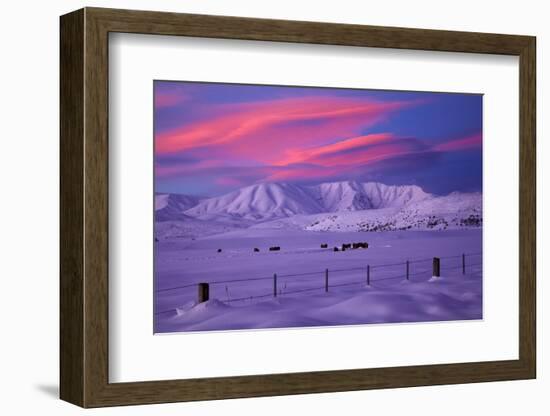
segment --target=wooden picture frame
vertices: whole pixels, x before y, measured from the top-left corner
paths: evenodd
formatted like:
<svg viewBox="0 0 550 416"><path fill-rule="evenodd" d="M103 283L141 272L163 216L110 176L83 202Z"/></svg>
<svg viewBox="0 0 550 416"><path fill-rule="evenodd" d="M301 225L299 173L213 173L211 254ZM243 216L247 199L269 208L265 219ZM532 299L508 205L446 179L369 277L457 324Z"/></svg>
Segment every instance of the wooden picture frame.
<svg viewBox="0 0 550 416"><path fill-rule="evenodd" d="M327 392L536 378L536 310L535 267L536 231L535 148L536 108L535 69L536 42L534 37L524 36L337 24L92 8L85 8L60 17L61 55L60 128L61 132L60 297L60 395L62 399L83 407L93 407ZM520 200L519 307L519 360L514 360L297 373L122 383L110 383L108 377L108 139L108 36L111 32L253 40L474 53L513 55L519 57L520 180L519 195Z"/></svg>

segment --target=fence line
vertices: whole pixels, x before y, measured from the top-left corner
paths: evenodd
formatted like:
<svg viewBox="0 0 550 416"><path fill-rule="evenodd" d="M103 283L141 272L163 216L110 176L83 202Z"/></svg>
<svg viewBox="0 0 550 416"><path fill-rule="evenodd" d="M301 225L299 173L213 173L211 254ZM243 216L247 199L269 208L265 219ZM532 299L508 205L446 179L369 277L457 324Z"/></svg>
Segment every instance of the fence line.
<svg viewBox="0 0 550 416"><path fill-rule="evenodd" d="M431 273L432 268L426 268L411 273L409 269L409 265L422 263L430 261L438 258L422 258L393 263L377 264L374 265L368 264L364 267L357 267L344 269L322 270L309 272L286 274L275 274L269 277L261 277L237 279L219 280L207 283L213 285L248 282L266 280L272 280L274 283L273 290L269 293L257 295L245 296L237 298L229 298L223 301L229 303L277 296L282 295L288 295L324 289L329 292L329 288L351 286L359 284L369 285L373 282L378 282L405 278L408 280L413 277ZM285 283L284 290L278 291L277 280L281 278L308 276L311 275L321 275L325 274L325 285L322 286L290 290L286 290L286 281ZM328 283L328 272L332 273L352 271L365 271L365 279L348 282L332 284ZM481 262L470 264L465 263L466 257L477 256L483 255L480 251L475 253L464 253L459 255L439 257L438 259L457 259L462 258L462 264L455 266L449 266L441 265L441 270L446 271L462 269L464 274L466 266L469 268L482 265ZM406 272L395 275L376 278L372 278L371 274L371 270L378 270L384 268L396 267L397 266L406 266ZM167 288L157 289L155 293L174 291L188 288L198 286L199 282L190 284L182 285ZM174 312L177 308L156 312L155 315L158 315L170 312ZM225 291L228 293L227 286Z"/></svg>
<svg viewBox="0 0 550 416"><path fill-rule="evenodd" d="M249 281L268 280L272 279L274 277L270 276L268 277L264 277L222 280L208 282L213 285L218 284L233 283ZM289 274L282 275L278 273L278 277L295 277L325 273L325 270L320 270L318 271ZM389 267L393 267L406 264L406 260L402 262L370 265L371 270L374 269ZM189 284L167 288L157 289L156 292L163 292L187 288L195 286L199 283L193 283ZM366 269L366 267L354 267L356 268L338 269L331 269L330 272L360 271ZM424 259L410 260L408 264L416 264L422 262L430 261L434 258L422 258ZM442 259L462 258L462 254L460 255L438 257ZM471 256L480 255L483 253L480 252L476 253L464 253L465 256Z"/></svg>
<svg viewBox="0 0 550 416"><path fill-rule="evenodd" d="M268 280L273 278L271 277L258 277L258 278L238 279L225 280L221 281L217 281L209 282L211 284L217 284L234 283L247 281L251 281Z"/></svg>

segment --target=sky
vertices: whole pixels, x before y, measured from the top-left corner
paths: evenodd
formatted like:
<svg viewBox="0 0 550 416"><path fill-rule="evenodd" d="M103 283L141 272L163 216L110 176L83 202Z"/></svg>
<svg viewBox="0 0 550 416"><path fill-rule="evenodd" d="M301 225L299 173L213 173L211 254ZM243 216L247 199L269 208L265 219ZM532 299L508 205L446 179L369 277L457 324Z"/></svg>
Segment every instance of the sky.
<svg viewBox="0 0 550 416"><path fill-rule="evenodd" d="M154 81L155 192L160 193L176 193L201 196L218 196L246 186L267 182L285 182L305 184L351 180L365 182L374 181L392 185L418 185L428 192L443 195L454 191L469 192L482 191L482 94L468 94L254 85L214 83Z"/></svg>

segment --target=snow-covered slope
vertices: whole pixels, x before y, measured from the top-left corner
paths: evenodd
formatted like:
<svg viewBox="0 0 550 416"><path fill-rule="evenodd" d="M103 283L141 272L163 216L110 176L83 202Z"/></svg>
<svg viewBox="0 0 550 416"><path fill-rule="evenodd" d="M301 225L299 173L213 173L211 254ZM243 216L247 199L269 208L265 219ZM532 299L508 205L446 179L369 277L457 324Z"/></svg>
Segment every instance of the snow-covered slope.
<svg viewBox="0 0 550 416"><path fill-rule="evenodd" d="M185 216L184 211L196 205L200 202L200 197L178 194L155 194L155 221L162 221L181 220L189 217Z"/></svg>
<svg viewBox="0 0 550 416"><path fill-rule="evenodd" d="M155 237L157 240L174 239L191 239L229 232L238 229L230 224L226 224L214 221L204 221L188 217L184 219L159 221L155 223Z"/></svg>
<svg viewBox="0 0 550 416"><path fill-rule="evenodd" d="M433 197L411 203L401 208L394 207L350 212L342 212L315 216L301 219L303 229L314 231L384 231L417 229L426 230L433 229L437 230L479 227L482 225L482 197L480 193L453 193L447 196ZM296 228L296 218L288 228ZM285 225L276 224L278 229ZM269 222L262 225L269 228Z"/></svg>
<svg viewBox="0 0 550 416"><path fill-rule="evenodd" d="M314 197L308 188L286 183L266 183L246 187L222 196L208 199L185 212L188 216L199 217L218 215L229 215L254 220L265 220L275 218L288 217L298 214L311 214L323 212L324 208Z"/></svg>
<svg viewBox="0 0 550 416"><path fill-rule="evenodd" d="M229 215L252 220L266 220L289 217L300 214L314 214L330 212L355 211L369 209L390 208L401 208L409 204L432 197L417 186L389 186L378 183L362 183L350 181L326 183L314 186L302 186L285 183L267 183L249 186L221 196L205 200L185 212L188 216L203 218L218 215Z"/></svg>
<svg viewBox="0 0 550 416"><path fill-rule="evenodd" d="M410 203L420 201L432 196L424 192L419 186L389 186L379 183L372 182L366 183L360 183L352 181L340 182L324 183L314 187L310 188L326 212L356 211L358 210L388 208L392 207L396 208L400 208Z"/></svg>

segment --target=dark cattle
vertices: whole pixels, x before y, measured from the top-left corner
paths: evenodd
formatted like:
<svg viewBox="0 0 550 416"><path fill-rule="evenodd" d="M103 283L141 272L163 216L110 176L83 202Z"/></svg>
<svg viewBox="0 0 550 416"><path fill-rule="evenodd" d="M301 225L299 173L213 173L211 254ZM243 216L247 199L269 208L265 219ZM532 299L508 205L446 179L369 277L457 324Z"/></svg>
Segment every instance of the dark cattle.
<svg viewBox="0 0 550 416"><path fill-rule="evenodd" d="M328 244L321 244L320 247L323 248L327 248L328 246Z"/></svg>
<svg viewBox="0 0 550 416"><path fill-rule="evenodd" d="M357 243L353 243L353 249L364 248L368 248L368 243L364 242L359 242Z"/></svg>
<svg viewBox="0 0 550 416"><path fill-rule="evenodd" d="M159 239L155 237L155 242L159 242Z"/></svg>
<svg viewBox="0 0 550 416"><path fill-rule="evenodd" d="M217 252L220 253L222 252L222 249L218 249Z"/></svg>
<svg viewBox="0 0 550 416"><path fill-rule="evenodd" d="M338 252L339 251L338 247L334 247L333 250L334 252Z"/></svg>
<svg viewBox="0 0 550 416"><path fill-rule="evenodd" d="M352 248L352 244L351 243L347 244L346 243L342 244L342 250L344 251L346 249L350 249Z"/></svg>
<svg viewBox="0 0 550 416"><path fill-rule="evenodd" d="M278 246L272 246L274 247L270 247L269 250L270 251L280 251L280 247Z"/></svg>
<svg viewBox="0 0 550 416"><path fill-rule="evenodd" d="M260 250L258 248L254 248L254 252L259 252Z"/></svg>

